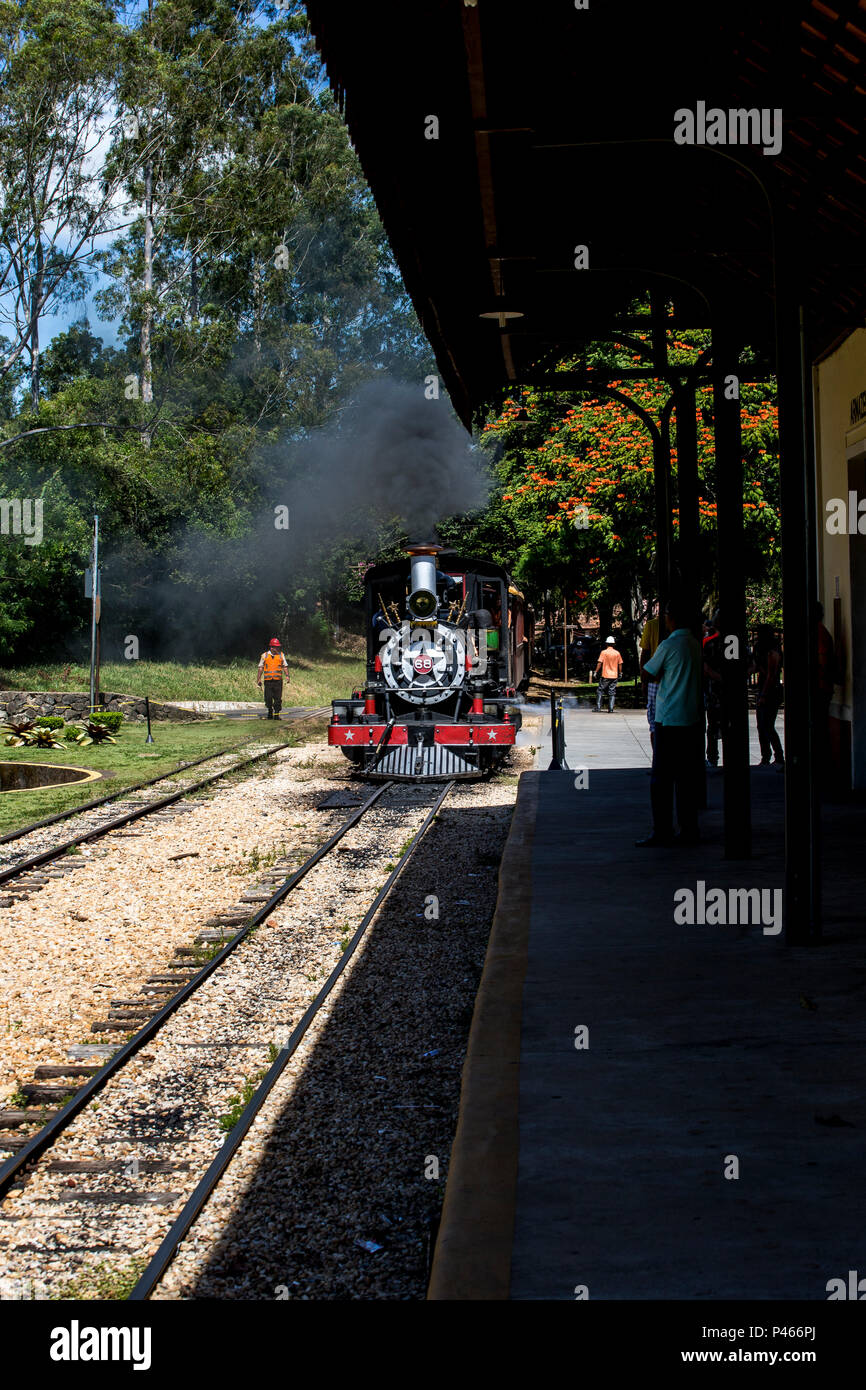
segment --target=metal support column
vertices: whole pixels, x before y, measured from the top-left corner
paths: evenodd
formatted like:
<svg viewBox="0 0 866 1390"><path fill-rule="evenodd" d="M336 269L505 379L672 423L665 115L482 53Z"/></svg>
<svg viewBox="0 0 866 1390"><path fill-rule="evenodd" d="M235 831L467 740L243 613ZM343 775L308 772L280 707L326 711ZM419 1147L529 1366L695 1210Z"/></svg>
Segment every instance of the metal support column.
<svg viewBox="0 0 866 1390"><path fill-rule="evenodd" d="M783 578L785 728L785 931L787 944L806 944L820 935L820 814L813 788L815 778L813 734L816 650L812 638L810 604L815 596L814 531L814 483L811 452L806 436L807 411L802 310L797 301L796 289L784 269L785 253L777 264L776 309Z"/></svg>
<svg viewBox="0 0 866 1390"><path fill-rule="evenodd" d="M671 573L672 551L670 486L670 434L666 420L659 431L653 433L654 490L656 522L657 589L658 593L660 638L665 637L664 611L671 592Z"/></svg>
<svg viewBox="0 0 866 1390"><path fill-rule="evenodd" d="M716 326L713 331L713 388L719 560L719 588L723 661L724 837L726 859L751 857L750 765L747 684L747 654L745 605L743 513L743 480L738 365L738 346L726 326Z"/></svg>
<svg viewBox="0 0 866 1390"><path fill-rule="evenodd" d="M807 329L804 311L800 308L801 377L804 393L804 455L806 462L806 472L804 476L807 542L807 595L809 603L809 632L814 630L813 605L818 599L821 587L819 573L818 546L818 528L824 517L819 522L815 436L814 398ZM808 654L811 700L809 723L811 744L810 813L812 860L810 888L810 934L813 940L822 936L822 847L821 796L822 774L827 771L818 766L826 730L818 731L816 721L822 717L818 694L818 664L817 631L809 645Z"/></svg>
<svg viewBox="0 0 866 1390"><path fill-rule="evenodd" d="M686 380L675 386L677 477L679 513L679 565L683 594L697 616L701 602L700 579L700 544L698 490L698 469L695 386L693 382Z"/></svg>

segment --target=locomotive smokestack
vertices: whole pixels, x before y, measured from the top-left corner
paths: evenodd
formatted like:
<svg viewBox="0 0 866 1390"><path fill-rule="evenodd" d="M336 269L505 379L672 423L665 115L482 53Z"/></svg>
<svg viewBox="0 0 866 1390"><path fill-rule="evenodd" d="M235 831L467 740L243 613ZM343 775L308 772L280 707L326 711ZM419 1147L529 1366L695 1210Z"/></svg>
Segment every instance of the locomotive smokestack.
<svg viewBox="0 0 866 1390"><path fill-rule="evenodd" d="M407 547L410 558L411 569L410 590L407 605L411 616L420 620L427 620L434 616L438 607L437 590L437 557L443 547L431 542L414 544Z"/></svg>

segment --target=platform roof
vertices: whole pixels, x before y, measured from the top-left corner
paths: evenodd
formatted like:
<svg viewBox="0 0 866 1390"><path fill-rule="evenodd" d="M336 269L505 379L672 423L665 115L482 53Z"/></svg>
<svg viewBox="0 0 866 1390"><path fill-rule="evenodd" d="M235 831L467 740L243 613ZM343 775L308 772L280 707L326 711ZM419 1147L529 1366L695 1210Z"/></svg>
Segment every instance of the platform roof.
<svg viewBox="0 0 866 1390"><path fill-rule="evenodd" d="M863 139L866 90L866 0L727 0L723 6L686 0L624 0L578 8L569 0L417 0L373 0L367 4L307 0L311 25L406 283L456 408L466 424L502 386L530 380L591 342L615 339L646 326L629 311L637 297L652 291L675 327L707 326L724 321L767 360L773 358L774 242L793 256L796 298L805 304L811 356L820 356L866 320L866 152ZM677 110L705 108L782 111L783 143L775 156L755 146L674 143ZM504 309L524 315L514 320L482 319L481 314ZM588 247L589 269L575 269L575 247ZM432 115L438 119L438 139L426 138Z"/></svg>

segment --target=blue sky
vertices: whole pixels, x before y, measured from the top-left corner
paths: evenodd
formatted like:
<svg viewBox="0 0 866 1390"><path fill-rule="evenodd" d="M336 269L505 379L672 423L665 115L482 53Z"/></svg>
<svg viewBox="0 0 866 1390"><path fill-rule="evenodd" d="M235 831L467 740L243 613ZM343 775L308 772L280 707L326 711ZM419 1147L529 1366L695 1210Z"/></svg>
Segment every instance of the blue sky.
<svg viewBox="0 0 866 1390"><path fill-rule="evenodd" d="M119 346L119 341L116 321L100 319L94 304L94 297L98 290L110 283L109 277L89 266L88 272L94 279L83 301L58 306L55 312L41 316L39 326L40 352L44 351L55 337L67 331L71 324L86 317L93 333L102 339L106 346ZM118 8L125 12L128 24L146 8L146 0L118 0ZM252 15L254 24L267 24L270 18L260 11ZM107 246L111 240L111 234L97 238L98 245ZM276 4L279 11L279 0L271 0Z"/></svg>
<svg viewBox="0 0 866 1390"><path fill-rule="evenodd" d="M47 315L40 319L40 342L43 350L53 338L67 331L72 323L87 317L91 330L96 336L101 338L106 346L119 346L116 322L110 320L106 321L99 318L93 300L94 295L101 285L97 282L87 295L83 304L81 302L60 306L58 312ZM100 276L100 281L105 282L105 277Z"/></svg>

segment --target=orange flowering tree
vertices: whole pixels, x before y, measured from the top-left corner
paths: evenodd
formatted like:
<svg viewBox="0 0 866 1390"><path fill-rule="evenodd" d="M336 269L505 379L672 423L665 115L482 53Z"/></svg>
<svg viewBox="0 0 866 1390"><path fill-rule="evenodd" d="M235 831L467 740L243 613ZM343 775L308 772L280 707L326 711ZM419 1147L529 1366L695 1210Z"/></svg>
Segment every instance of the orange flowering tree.
<svg viewBox="0 0 866 1390"><path fill-rule="evenodd" d="M598 611L604 623L617 603L638 619L647 597L654 594L656 549L652 442L646 424L617 399L525 389L505 399L500 410L483 426L482 443L491 454L500 489L484 523L492 528L501 560L536 594L547 590ZM778 593L780 538L777 414L773 384L740 386L744 472L745 563L748 583ZM699 388L696 401L703 598L712 601L716 587L716 477L712 422L712 388ZM609 383L639 405L658 425L670 388L661 380L614 379ZM708 339L696 332L669 336L669 357L673 365L693 365ZM587 355L588 366L638 367L647 361L640 352L620 350L614 355L608 347ZM674 547L679 525L676 491L676 415L671 424ZM525 410L529 420L517 423L520 410ZM563 361L561 370L573 370L576 364Z"/></svg>

